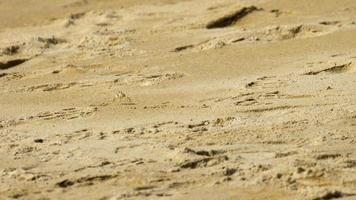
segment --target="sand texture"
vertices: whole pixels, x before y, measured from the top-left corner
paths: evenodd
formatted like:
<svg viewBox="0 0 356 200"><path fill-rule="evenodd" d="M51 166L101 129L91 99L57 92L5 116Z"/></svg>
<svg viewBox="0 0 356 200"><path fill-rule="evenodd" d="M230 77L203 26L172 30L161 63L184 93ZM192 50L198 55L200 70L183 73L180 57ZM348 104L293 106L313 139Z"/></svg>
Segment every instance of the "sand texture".
<svg viewBox="0 0 356 200"><path fill-rule="evenodd" d="M192 200L200 199L215 200L307 200L356 199L356 0L0 0L0 199L47 200L77 199L100 200L177 199Z"/></svg>

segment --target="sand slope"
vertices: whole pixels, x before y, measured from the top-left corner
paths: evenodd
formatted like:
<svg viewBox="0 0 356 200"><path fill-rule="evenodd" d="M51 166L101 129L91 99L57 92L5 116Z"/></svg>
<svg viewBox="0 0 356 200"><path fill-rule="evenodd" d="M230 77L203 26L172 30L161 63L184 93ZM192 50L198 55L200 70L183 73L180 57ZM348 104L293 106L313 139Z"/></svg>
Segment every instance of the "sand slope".
<svg viewBox="0 0 356 200"><path fill-rule="evenodd" d="M352 199L356 197L356 2L352 0L240 0L150 0L140 1L88 0L78 1L0 0L0 199L203 199Z"/></svg>

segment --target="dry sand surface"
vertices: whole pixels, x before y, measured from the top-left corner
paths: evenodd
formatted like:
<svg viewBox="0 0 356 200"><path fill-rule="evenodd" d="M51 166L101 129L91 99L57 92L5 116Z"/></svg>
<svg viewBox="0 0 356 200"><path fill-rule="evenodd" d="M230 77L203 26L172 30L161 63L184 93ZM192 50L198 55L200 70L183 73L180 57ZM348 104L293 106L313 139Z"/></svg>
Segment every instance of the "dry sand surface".
<svg viewBox="0 0 356 200"><path fill-rule="evenodd" d="M319 200L342 199L347 200L356 199L356 0L0 0L0 199L93 199L97 200L176 199L262 200L301 199Z"/></svg>

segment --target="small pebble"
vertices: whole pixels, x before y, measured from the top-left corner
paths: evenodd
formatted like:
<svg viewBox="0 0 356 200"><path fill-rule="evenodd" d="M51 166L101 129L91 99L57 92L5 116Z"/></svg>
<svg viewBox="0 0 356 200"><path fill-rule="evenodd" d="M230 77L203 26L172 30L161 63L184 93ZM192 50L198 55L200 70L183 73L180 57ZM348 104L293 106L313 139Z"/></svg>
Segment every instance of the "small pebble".
<svg viewBox="0 0 356 200"><path fill-rule="evenodd" d="M34 142L37 143L43 143L45 141L42 139L35 139Z"/></svg>

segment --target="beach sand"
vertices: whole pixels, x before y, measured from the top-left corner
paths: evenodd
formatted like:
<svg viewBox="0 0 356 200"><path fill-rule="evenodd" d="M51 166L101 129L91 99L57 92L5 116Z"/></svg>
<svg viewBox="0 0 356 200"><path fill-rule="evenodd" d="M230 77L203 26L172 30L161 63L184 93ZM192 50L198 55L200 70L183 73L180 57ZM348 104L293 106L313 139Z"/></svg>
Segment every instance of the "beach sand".
<svg viewBox="0 0 356 200"><path fill-rule="evenodd" d="M97 200L168 199L271 200L294 199L326 200L333 199L356 200L356 0L109 0L0 0L0 199L93 199Z"/></svg>

